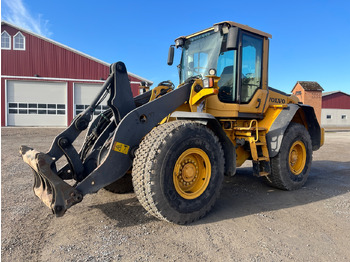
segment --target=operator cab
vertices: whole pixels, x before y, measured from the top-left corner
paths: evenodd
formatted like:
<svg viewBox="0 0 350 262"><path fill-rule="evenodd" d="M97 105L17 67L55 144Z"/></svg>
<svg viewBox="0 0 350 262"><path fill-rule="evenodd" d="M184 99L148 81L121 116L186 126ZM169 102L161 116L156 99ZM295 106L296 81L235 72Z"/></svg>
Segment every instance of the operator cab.
<svg viewBox="0 0 350 262"><path fill-rule="evenodd" d="M216 69L216 75L220 77L218 84L219 88L218 98L221 103L242 104L248 104L259 89L267 89L267 77L268 39L271 35L249 27L232 22L223 22L214 25L213 27L185 37L181 37L175 40L175 46L182 49L181 61L179 66L180 78L180 84L193 77L205 78L209 73L210 69Z"/></svg>

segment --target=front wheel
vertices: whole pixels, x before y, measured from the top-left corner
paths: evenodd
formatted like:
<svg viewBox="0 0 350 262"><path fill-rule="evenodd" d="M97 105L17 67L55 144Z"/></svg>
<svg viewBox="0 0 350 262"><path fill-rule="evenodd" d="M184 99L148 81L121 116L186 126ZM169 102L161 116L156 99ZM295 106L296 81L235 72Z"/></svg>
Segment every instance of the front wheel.
<svg viewBox="0 0 350 262"><path fill-rule="evenodd" d="M275 157L271 158L271 174L265 178L267 183L277 188L285 190L295 190L301 188L305 183L308 177L312 161L312 145L309 133L303 125L291 122L286 131L282 140L282 143L279 152Z"/></svg>
<svg viewBox="0 0 350 262"><path fill-rule="evenodd" d="M224 161L223 152L218 139L211 130L200 124L189 121L173 121L159 126L151 131L144 139L141 143L133 163L133 184L136 195L143 207L151 214L160 219L180 224L184 224L192 222L204 216L213 206L220 193L221 188L224 175Z"/></svg>

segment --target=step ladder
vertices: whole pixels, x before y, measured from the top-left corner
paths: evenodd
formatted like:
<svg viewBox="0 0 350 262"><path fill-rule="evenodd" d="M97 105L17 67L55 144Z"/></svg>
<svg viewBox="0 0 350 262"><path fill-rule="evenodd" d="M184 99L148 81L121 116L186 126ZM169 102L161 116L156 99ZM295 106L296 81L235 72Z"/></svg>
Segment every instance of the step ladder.
<svg viewBox="0 0 350 262"><path fill-rule="evenodd" d="M253 169L254 175L259 177L263 176L267 176L271 173L270 163L270 159L268 150L267 146L266 135L267 131L266 128L259 128L257 120L251 120L248 127L234 127L235 133L237 138L243 139L248 142L249 142L252 160L253 162Z"/></svg>

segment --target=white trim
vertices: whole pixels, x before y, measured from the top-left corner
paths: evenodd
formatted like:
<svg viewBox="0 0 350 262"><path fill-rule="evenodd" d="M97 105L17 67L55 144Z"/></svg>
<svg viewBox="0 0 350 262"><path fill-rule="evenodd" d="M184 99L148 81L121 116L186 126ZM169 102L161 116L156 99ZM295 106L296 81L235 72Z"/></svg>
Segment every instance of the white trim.
<svg viewBox="0 0 350 262"><path fill-rule="evenodd" d="M75 84L77 84L73 82L72 85L73 83L72 88L72 108L73 106L72 115L72 119L74 119L75 114L76 116L75 111L76 111L75 108Z"/></svg>
<svg viewBox="0 0 350 262"><path fill-rule="evenodd" d="M26 39L24 35L19 31L13 36L13 50L17 50L24 51L26 50ZM23 48L16 48L15 45L15 37L17 37L17 35L20 36L24 37L23 38Z"/></svg>
<svg viewBox="0 0 350 262"><path fill-rule="evenodd" d="M8 85L8 80L5 79L5 126L8 126L8 91L7 93Z"/></svg>
<svg viewBox="0 0 350 262"><path fill-rule="evenodd" d="M17 26L5 21L1 21L2 26L4 24L5 24L24 32L39 38L45 41L49 42L53 44L61 47L77 54L85 57L92 60L107 66L110 66L110 64L108 63L91 56L81 52L77 50L62 44L53 40L37 34ZM154 84L153 83L153 82L149 80L139 76L130 72L128 72L128 75L140 79L140 81L143 81Z"/></svg>
<svg viewBox="0 0 350 262"><path fill-rule="evenodd" d="M69 114L70 113L68 108L69 106L69 102L68 89L68 85L69 85L67 81L66 84L66 117L65 124L67 127L71 124L69 122L68 124Z"/></svg>
<svg viewBox="0 0 350 262"><path fill-rule="evenodd" d="M9 38L9 48L5 48L1 47L2 50L11 50L11 39L12 41L11 36L5 29L1 34L1 39L4 33L6 33ZM2 39L1 40L2 42Z"/></svg>
<svg viewBox="0 0 350 262"><path fill-rule="evenodd" d="M65 81L84 82L94 82L103 83L106 81L104 80L84 79L79 79L63 78L59 78L43 77L39 77L21 76L13 76L1 75L1 78L20 79L36 80L40 80L59 81ZM140 84L141 82L134 81L130 81L130 84Z"/></svg>

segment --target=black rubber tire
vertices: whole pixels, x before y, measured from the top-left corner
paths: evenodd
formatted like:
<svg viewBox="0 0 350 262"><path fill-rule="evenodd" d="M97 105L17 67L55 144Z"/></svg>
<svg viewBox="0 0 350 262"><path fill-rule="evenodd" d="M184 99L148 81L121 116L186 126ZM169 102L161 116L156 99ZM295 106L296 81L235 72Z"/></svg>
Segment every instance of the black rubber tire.
<svg viewBox="0 0 350 262"><path fill-rule="evenodd" d="M107 191L114 193L122 194L126 193L133 192L132 176L131 173L127 173L121 178L109 185L104 187Z"/></svg>
<svg viewBox="0 0 350 262"><path fill-rule="evenodd" d="M210 211L219 196L224 176L224 162L223 151L218 139L211 130L201 124L190 121L175 121L161 125L154 129L144 138L136 152L136 156L133 163L133 171L132 176L135 193L139 201L148 212L159 219L179 224L183 224L190 223L201 218ZM185 199L176 191L173 180L173 172L176 161L183 152L191 148L198 148L204 151L207 155L210 161L212 171L209 183L205 190L201 195L194 199Z"/></svg>
<svg viewBox="0 0 350 262"><path fill-rule="evenodd" d="M295 190L299 189L306 183L309 173L311 167L312 159L312 146L311 139L309 133L303 125L297 123L291 122L286 131L283 138L279 153L274 157L270 159L271 163L271 174L265 177L265 181L270 185L277 188L284 190ZM289 165L289 153L292 146L297 140L304 144L306 151L306 158L305 165L301 173L297 175L292 172Z"/></svg>

